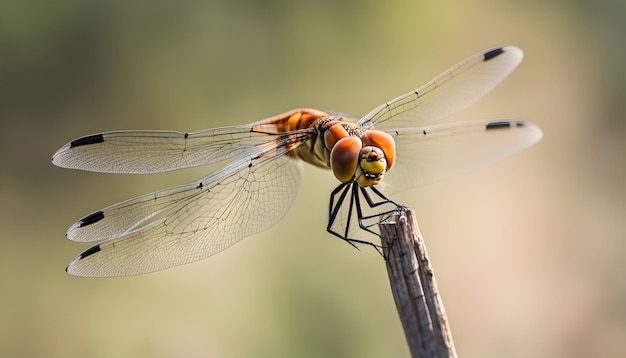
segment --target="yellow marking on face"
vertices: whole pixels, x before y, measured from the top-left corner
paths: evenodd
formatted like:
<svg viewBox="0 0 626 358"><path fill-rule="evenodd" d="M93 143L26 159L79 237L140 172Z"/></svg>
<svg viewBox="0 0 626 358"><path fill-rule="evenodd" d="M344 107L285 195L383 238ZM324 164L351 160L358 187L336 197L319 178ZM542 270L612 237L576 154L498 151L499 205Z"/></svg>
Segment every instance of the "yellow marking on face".
<svg viewBox="0 0 626 358"><path fill-rule="evenodd" d="M383 152L380 148L373 146L366 146L360 151L359 158L359 166L357 172L357 182L362 186L369 186L377 184L382 180L388 165Z"/></svg>

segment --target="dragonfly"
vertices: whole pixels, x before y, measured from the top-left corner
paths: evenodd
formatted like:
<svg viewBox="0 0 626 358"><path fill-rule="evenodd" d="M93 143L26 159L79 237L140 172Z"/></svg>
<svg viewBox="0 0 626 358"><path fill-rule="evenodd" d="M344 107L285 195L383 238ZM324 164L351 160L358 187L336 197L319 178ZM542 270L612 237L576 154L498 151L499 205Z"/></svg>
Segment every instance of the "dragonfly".
<svg viewBox="0 0 626 358"><path fill-rule="evenodd" d="M387 197L386 191L400 191L460 174L494 163L538 142L543 137L540 127L529 121L508 119L449 122L446 118L472 104L489 92L510 74L523 60L523 50L513 46L502 46L488 49L467 58L419 88L380 105L358 120L353 120L343 115L309 108L297 109L252 123L190 132L142 130L105 132L77 138L62 147L52 156L52 163L60 167L106 173L149 174L213 164L221 167L196 181L143 195L115 204L82 217L68 229L66 237L72 241L97 243L73 258L65 270L72 275L98 277L135 275L157 271L207 258L254 234L273 226L285 216L297 196L303 175L303 162L327 169L333 173L339 185L330 193L327 231L353 245L373 243L353 237L354 232L367 232L376 235L375 224L401 205Z"/></svg>

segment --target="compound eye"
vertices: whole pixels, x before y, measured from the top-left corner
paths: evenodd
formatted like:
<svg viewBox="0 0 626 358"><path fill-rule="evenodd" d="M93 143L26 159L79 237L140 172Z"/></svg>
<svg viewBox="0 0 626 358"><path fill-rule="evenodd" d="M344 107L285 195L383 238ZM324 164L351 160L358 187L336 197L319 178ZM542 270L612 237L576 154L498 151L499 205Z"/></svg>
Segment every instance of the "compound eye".
<svg viewBox="0 0 626 358"><path fill-rule="evenodd" d="M344 126L338 123L333 125L329 128L325 130L324 135L324 143L327 149L334 148L335 145L339 140L349 136L348 132Z"/></svg>
<svg viewBox="0 0 626 358"><path fill-rule="evenodd" d="M339 181L346 183L353 179L356 171L362 146L362 141L357 137L352 136L339 139L335 144L330 153L330 163L333 173Z"/></svg>
<svg viewBox="0 0 626 358"><path fill-rule="evenodd" d="M366 130L360 137L362 140L364 146L373 146L381 149L384 154L384 158L386 159L387 163L386 171L389 171L393 165L395 161L395 142L392 136L385 132L376 130Z"/></svg>

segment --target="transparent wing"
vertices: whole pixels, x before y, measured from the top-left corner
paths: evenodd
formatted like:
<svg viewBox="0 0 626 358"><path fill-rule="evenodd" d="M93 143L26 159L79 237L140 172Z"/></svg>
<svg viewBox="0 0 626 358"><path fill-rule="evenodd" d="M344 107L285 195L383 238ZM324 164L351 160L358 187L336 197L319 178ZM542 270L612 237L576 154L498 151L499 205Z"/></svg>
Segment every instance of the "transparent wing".
<svg viewBox="0 0 626 358"><path fill-rule="evenodd" d="M510 74L521 62L523 58L523 53L521 49L511 46L504 46L490 49L474 55L466 59L443 73L417 90L410 92L381 105L360 119L357 125L361 131L373 127L377 129L422 127L434 123L468 107L489 92Z"/></svg>
<svg viewBox="0 0 626 358"><path fill-rule="evenodd" d="M82 137L66 144L53 155L52 162L59 167L85 170L97 172L139 174L157 173L215 163L235 157L248 156L258 151L258 147L273 139L266 133L252 132L254 124L210 129L189 133L170 131L114 131ZM313 129L303 129L303 133Z"/></svg>
<svg viewBox="0 0 626 358"><path fill-rule="evenodd" d="M387 192L396 192L409 188L442 180L490 165L530 146L539 141L543 135L541 129L532 122L516 120L498 120L496 121L477 121L454 123L447 123L428 127L392 130L387 130L394 138L396 145L396 163L385 176L382 187Z"/></svg>
<svg viewBox="0 0 626 358"><path fill-rule="evenodd" d="M272 226L285 215L296 196L301 180L301 162L283 154L289 149L283 145L253 160L241 159L195 183L164 190L132 199L110 207L86 217L71 227L67 234L70 239L80 241L106 240L82 253L72 260L67 268L68 273L81 276L120 276L147 273L200 260L219 252L248 236Z"/></svg>

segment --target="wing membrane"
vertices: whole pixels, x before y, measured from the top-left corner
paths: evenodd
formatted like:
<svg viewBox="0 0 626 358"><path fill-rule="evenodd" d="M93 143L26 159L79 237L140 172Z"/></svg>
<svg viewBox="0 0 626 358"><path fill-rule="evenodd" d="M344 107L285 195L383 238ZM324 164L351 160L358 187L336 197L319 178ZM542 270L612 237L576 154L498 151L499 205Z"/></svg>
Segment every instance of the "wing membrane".
<svg viewBox="0 0 626 358"><path fill-rule="evenodd" d="M373 127L378 129L421 127L432 124L468 107L489 92L510 74L521 62L523 58L523 53L519 48L511 46L505 46L490 49L474 55L457 64L418 89L396 98L378 107L359 120L358 125L364 130Z"/></svg>
<svg viewBox="0 0 626 358"><path fill-rule="evenodd" d="M71 227L67 236L82 241L109 239L84 252L71 261L67 269L69 273L82 276L120 276L146 273L200 260L223 250L245 237L270 227L284 216L295 198L301 181L301 162L283 154L288 149L284 146L257 159L247 162L240 160L232 163L221 171L206 177L202 181L165 190L126 201L103 210L102 220L81 227L80 222Z"/></svg>
<svg viewBox="0 0 626 358"><path fill-rule="evenodd" d="M172 131L114 131L83 137L66 144L54 154L52 161L56 166L97 172L139 174L157 173L215 163L241 156L248 156L258 151L258 147L275 138L272 134L255 132L251 131L254 124L217 128L188 133ZM303 132L312 130L303 128Z"/></svg>
<svg viewBox="0 0 626 358"><path fill-rule="evenodd" d="M396 158L396 164L385 176L384 182L388 186L383 186L387 192L397 192L408 188L431 183L475 170L497 162L539 141L543 135L540 128L532 122L516 120L499 120L497 121L477 121L454 123L447 123L428 127L392 130L386 131L393 136L399 149Z"/></svg>

